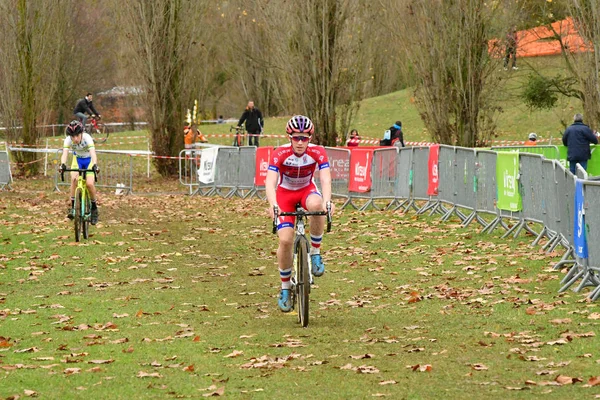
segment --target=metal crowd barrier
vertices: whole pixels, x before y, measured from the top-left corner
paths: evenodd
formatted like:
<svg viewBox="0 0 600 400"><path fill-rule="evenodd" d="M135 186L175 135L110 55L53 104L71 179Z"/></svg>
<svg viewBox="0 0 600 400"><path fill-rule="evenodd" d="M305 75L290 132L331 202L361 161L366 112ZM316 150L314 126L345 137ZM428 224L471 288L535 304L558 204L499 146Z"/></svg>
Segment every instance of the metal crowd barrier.
<svg viewBox="0 0 600 400"><path fill-rule="evenodd" d="M411 165L413 183L410 207L414 208L418 212L429 206L432 200L427 193L428 187L428 171L429 151L429 147L425 146L420 147L412 147L412 167ZM425 204L419 207L418 203L415 201L425 201Z"/></svg>
<svg viewBox="0 0 600 400"><path fill-rule="evenodd" d="M237 191L237 187L239 168L240 147L219 147L215 168L215 175L213 189L206 195L217 195L226 198L232 197Z"/></svg>
<svg viewBox="0 0 600 400"><path fill-rule="evenodd" d="M256 169L256 165L255 161L256 155L256 146L239 147L239 157L238 170L235 195L236 195L242 198L246 198L255 195L257 190L254 184Z"/></svg>
<svg viewBox="0 0 600 400"><path fill-rule="evenodd" d="M534 235L533 246L548 238L542 249L551 253L559 246L566 249L560 261L554 265L555 269L570 267L561 284L560 292L573 287L576 292L591 285L589 297L593 300L600 298L600 246L589 246L588 258L577 257L574 251L575 178L558 160L546 159L539 154L524 152L519 155L517 186L522 204L516 211L500 210L497 205L499 198L497 176L497 153L493 151L444 146L440 146L438 166L439 185L437 195L428 195L429 173L429 147L372 150L370 192L354 193L348 190L352 165L350 150L327 147L332 176L333 196L347 198L346 205L358 198L367 200L360 209L375 205L375 201L382 199L391 200L386 209L402 209L406 212L413 210L417 213L428 211L441 213L443 221L455 214L466 228L473 220L482 225L481 233L490 233L499 226L505 230L504 237L526 231ZM234 196L247 197L257 188L253 186L256 148L221 148L218 153L213 193L226 197ZM590 244L600 236L600 213L594 212L595 200L600 198L600 180L588 177L580 171L584 184L586 217L585 224ZM192 186L197 183L197 173L190 161L194 157L188 157L182 164L182 183ZM487 222L485 215L491 215L493 219Z"/></svg>
<svg viewBox="0 0 600 400"><path fill-rule="evenodd" d="M332 187L332 196L335 197L347 198L349 195L348 185L350 177L350 150L332 147L327 147L325 148L329 162L331 171ZM318 171L315 177L317 184L320 184L318 177Z"/></svg>
<svg viewBox="0 0 600 400"><path fill-rule="evenodd" d="M521 153L525 153L538 154L543 156L547 159L554 160L558 160L560 157L560 153L558 147L553 145L537 145L535 146L497 146L491 147L491 150L496 151L515 151Z"/></svg>
<svg viewBox="0 0 600 400"><path fill-rule="evenodd" d="M384 199L390 202L394 200L395 196L395 189L397 176L397 172L396 168L397 164L396 159L398 152L398 147L392 147L374 150L373 155L371 169L371 188L368 194L368 201L360 207L361 212L371 206L379 210L380 208L375 201Z"/></svg>
<svg viewBox="0 0 600 400"><path fill-rule="evenodd" d="M10 158L8 152L7 146L5 146L5 149L0 151L0 191L4 190L5 187L10 187L12 180L12 175L10 165Z"/></svg>
<svg viewBox="0 0 600 400"><path fill-rule="evenodd" d="M405 212L406 209L411 207L410 203L412 200L413 174L412 163L412 157L413 151L412 147L399 148L396 163L396 186L394 192L394 200L388 205L388 209L392 209L397 210L402 208Z"/></svg>
<svg viewBox="0 0 600 400"><path fill-rule="evenodd" d="M96 150L98 158L98 163L101 169L97 177L96 188L108 188L120 190L122 194L128 194L132 193L133 187L133 160L131 155L124 153L111 153L104 151ZM58 163L50 165L56 165L55 175L54 177L55 191L60 191L60 187L66 187L70 186L70 180L66 175L63 183L58 172Z"/></svg>

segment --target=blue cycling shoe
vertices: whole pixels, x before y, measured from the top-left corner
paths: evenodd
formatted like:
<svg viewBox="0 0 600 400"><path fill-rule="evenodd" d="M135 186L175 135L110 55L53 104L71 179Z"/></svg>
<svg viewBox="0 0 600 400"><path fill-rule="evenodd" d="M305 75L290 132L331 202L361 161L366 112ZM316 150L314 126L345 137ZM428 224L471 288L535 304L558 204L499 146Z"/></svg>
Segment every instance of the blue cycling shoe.
<svg viewBox="0 0 600 400"><path fill-rule="evenodd" d="M323 275L325 271L325 266L323 262L320 254L313 254L312 256L311 254L312 273L314 276L319 277Z"/></svg>
<svg viewBox="0 0 600 400"><path fill-rule="evenodd" d="M278 305L282 312L290 312L292 308L291 290L289 289L281 289L278 301Z"/></svg>

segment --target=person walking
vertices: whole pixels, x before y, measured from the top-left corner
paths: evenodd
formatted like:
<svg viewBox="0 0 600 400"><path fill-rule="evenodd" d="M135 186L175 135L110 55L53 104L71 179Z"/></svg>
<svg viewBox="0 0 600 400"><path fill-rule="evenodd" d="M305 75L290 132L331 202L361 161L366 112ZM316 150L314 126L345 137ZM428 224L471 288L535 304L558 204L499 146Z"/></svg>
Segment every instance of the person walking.
<svg viewBox="0 0 600 400"><path fill-rule="evenodd" d="M569 162L569 167L572 174L576 175L576 164L580 164L584 170L587 170L587 165L588 161L591 157L590 143L598 144L598 138L590 128L583 123L583 118L582 114L578 113L574 115L574 122L565 131L562 138L562 142L568 148L567 153L567 159Z"/></svg>
<svg viewBox="0 0 600 400"><path fill-rule="evenodd" d="M238 123L238 127L241 127L244 122L246 131L249 135L249 145L259 147L259 136L263 130L264 122L262 114L260 110L254 106L254 101L249 101L246 108L243 113Z"/></svg>

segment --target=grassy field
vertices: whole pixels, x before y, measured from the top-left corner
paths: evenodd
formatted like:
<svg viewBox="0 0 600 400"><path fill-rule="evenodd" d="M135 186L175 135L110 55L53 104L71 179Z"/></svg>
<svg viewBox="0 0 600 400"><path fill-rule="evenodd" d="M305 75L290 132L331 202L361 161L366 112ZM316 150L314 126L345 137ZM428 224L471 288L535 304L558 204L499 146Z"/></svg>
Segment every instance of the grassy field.
<svg viewBox="0 0 600 400"><path fill-rule="evenodd" d="M317 283L311 297L311 322L307 330L299 327L295 314L282 314L275 305L279 285L274 256L276 246L263 201L180 196L117 196L106 193L102 196L101 219L88 242L74 243L71 225L64 217L66 196L58 193L35 192L18 188L0 196L0 398L35 396L51 399L78 398L201 398L208 395L230 398L272 398L286 394L308 398L357 399L376 397L415 399L450 398L529 398L533 395L553 399L599 397L598 374L600 364L597 305L585 302L584 294L557 293L563 272L550 269L561 254L546 254L530 246L531 236L502 241L499 232L481 236L476 227L461 229L456 222L441 223L435 218L389 212L345 210L337 213L333 231L323 240L328 272Z"/></svg>
<svg viewBox="0 0 600 400"><path fill-rule="evenodd" d="M147 158L134 157L134 196L117 196L109 190L100 191L100 221L87 242L74 243L72 225L65 217L68 195L54 192L51 177L17 179L11 191L0 194L0 400L33 397L59 399L203 398L210 397L269 399L281 396L336 399L390 398L395 399L600 398L600 344L596 333L600 318L597 305L586 301L586 293L557 293L565 271L551 270L562 254L549 254L531 246L532 236L500 239L501 231L481 235L477 226L462 229L456 221L441 223L434 217L387 211L337 211L332 233L326 235L323 245L327 271L311 292L311 322L307 329L300 328L295 314L281 314L276 305L279 281L275 259L276 237L271 234L264 200L189 197L177 180L158 177L152 168L146 177ZM364 101L355 124L363 135L376 137L396 119L402 119L408 140L428 140L407 90ZM578 108L567 104L551 113L530 113L516 100L520 83L528 74L527 61L522 61L502 94L507 117L501 124L505 140L519 140L529 131L553 133L562 116ZM99 149L147 149L146 131L115 134ZM287 118L267 119L267 133L282 133ZM206 125L201 129L208 134L228 134L228 126ZM263 138L262 145L277 145L277 138ZM50 147L61 147L59 137L49 140ZM228 143L230 138L210 138L213 143Z"/></svg>

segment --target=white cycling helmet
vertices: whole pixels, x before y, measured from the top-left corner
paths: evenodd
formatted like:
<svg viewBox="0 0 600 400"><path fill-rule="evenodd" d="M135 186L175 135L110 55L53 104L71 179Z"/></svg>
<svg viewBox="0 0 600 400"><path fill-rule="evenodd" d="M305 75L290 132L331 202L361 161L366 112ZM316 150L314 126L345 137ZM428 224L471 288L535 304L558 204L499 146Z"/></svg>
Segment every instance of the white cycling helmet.
<svg viewBox="0 0 600 400"><path fill-rule="evenodd" d="M533 141L537 140L537 134L532 132L532 133L529 134L528 138L529 140L533 140Z"/></svg>

